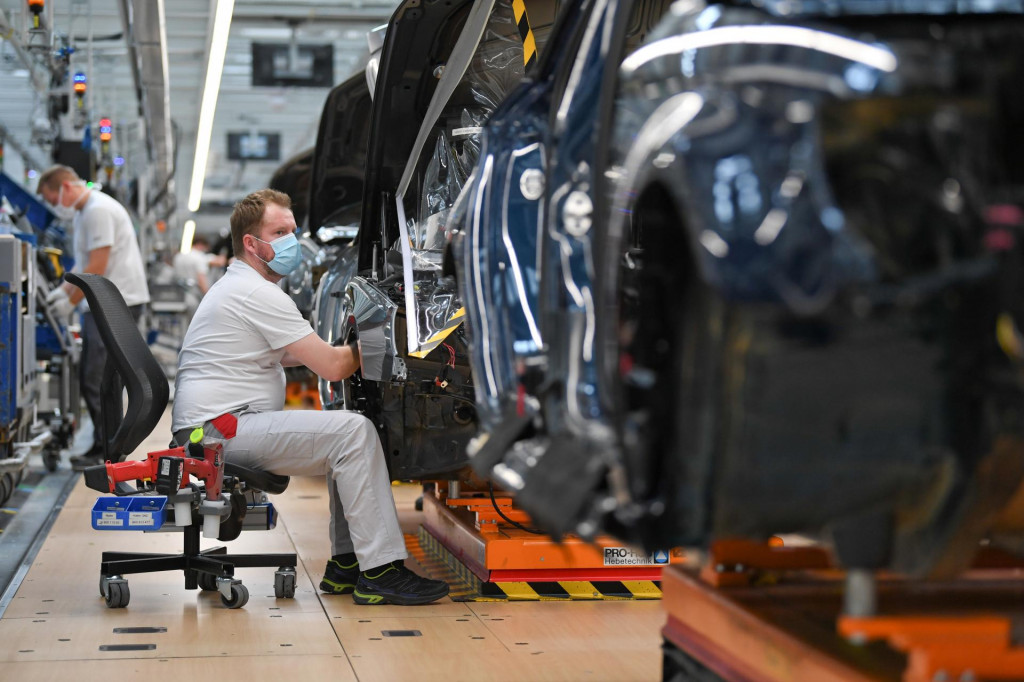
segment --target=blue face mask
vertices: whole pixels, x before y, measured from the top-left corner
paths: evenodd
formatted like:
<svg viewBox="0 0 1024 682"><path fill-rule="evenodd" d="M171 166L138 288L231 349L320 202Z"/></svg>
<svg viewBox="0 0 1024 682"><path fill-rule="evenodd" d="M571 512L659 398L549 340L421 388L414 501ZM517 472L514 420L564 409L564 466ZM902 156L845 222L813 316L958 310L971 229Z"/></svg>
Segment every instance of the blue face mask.
<svg viewBox="0 0 1024 682"><path fill-rule="evenodd" d="M258 238L254 237L258 241L268 244L274 249L275 255L271 261L263 261L275 272L281 275L287 275L297 268L302 260L300 245L294 233L279 238L271 242L267 242Z"/></svg>

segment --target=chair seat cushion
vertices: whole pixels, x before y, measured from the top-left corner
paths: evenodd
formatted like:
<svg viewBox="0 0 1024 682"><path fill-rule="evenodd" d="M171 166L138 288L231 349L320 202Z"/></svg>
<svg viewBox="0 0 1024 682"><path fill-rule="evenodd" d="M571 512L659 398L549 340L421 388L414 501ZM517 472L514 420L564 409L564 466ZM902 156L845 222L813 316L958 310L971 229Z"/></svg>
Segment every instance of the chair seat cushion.
<svg viewBox="0 0 1024 682"><path fill-rule="evenodd" d="M284 476L261 470L246 467L230 462L225 462L224 467L225 474L235 477L243 481L249 486L263 491L270 494L279 494L285 491L290 480L289 476Z"/></svg>

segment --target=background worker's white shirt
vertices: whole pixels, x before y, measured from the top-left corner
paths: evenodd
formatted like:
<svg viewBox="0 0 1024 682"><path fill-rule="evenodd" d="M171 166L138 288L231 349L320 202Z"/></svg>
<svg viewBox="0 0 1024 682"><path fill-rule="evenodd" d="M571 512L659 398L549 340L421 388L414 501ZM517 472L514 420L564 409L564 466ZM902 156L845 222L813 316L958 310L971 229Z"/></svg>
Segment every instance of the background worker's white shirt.
<svg viewBox="0 0 1024 682"><path fill-rule="evenodd" d="M268 281L244 261L236 260L203 298L186 333L178 362L172 418L172 431L199 425L217 416L246 407L252 412L283 410L285 394L285 376L281 361L284 355L284 347L313 333L310 323L302 317L293 301L276 285Z"/></svg>
<svg viewBox="0 0 1024 682"><path fill-rule="evenodd" d="M187 253L179 253L174 256L173 263L173 269L175 278L182 282L189 282L194 283L200 274L208 274L209 270L208 262L209 258L207 254L198 250L191 250Z"/></svg>
<svg viewBox="0 0 1024 682"><path fill-rule="evenodd" d="M102 274L116 286L129 306L148 303L150 299L144 266L134 226L127 211L119 202L97 190L93 189L81 209L77 211L73 222L76 265L72 271L81 272L89 260L89 253L96 249L109 246L110 250L106 271ZM88 310L87 300L83 299L81 307Z"/></svg>

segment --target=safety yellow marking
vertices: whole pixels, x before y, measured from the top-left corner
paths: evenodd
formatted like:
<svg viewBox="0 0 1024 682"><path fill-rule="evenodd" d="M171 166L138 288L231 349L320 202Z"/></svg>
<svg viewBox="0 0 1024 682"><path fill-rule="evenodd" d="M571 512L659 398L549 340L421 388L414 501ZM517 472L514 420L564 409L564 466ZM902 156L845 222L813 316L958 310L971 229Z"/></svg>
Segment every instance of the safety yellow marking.
<svg viewBox="0 0 1024 682"><path fill-rule="evenodd" d="M513 0L513 13L523 44L523 53L524 65L528 70L536 54L536 42L527 16L525 4L523 0Z"/></svg>
<svg viewBox="0 0 1024 682"><path fill-rule="evenodd" d="M424 342L418 350L408 353L413 357L423 358L441 343L446 338L464 321L465 315L465 308L461 307L445 322L445 326Z"/></svg>
<svg viewBox="0 0 1024 682"><path fill-rule="evenodd" d="M594 586L590 581L558 581L558 583L568 594L571 599L601 599L603 596Z"/></svg>
<svg viewBox="0 0 1024 682"><path fill-rule="evenodd" d="M503 582L494 584L507 595L510 600L540 600L542 597L526 582Z"/></svg>
<svg viewBox="0 0 1024 682"><path fill-rule="evenodd" d="M536 52L536 43L534 35L531 29L523 41L524 53L524 64L529 65L530 61Z"/></svg>
<svg viewBox="0 0 1024 682"><path fill-rule="evenodd" d="M634 598L641 599L662 599L662 593L659 587L655 585L653 581L622 581L622 583L632 594Z"/></svg>

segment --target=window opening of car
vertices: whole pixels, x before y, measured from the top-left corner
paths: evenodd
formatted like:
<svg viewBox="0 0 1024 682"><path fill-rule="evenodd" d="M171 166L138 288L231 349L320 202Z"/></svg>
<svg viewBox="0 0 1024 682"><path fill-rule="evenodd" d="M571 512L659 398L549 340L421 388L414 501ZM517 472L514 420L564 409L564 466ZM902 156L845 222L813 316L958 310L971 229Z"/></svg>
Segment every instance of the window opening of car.
<svg viewBox="0 0 1024 682"><path fill-rule="evenodd" d="M447 62L438 69L439 81L401 179L395 199L399 222L400 238L392 248L401 248L406 305L409 355L422 356L438 345L461 321L464 314L454 284L440 280L443 253L448 237L448 218L479 158L481 127L510 89L522 80L525 72L523 38L510 4L483 0L475 4Z"/></svg>
<svg viewBox="0 0 1024 682"><path fill-rule="evenodd" d="M309 208L309 228L322 244L337 239L351 240L356 236L361 215L365 168L371 120L366 114L372 105L364 77L354 76L334 89L328 97L321 120L313 163Z"/></svg>
<svg viewBox="0 0 1024 682"><path fill-rule="evenodd" d="M528 18L536 43L538 58L544 52L544 48L550 35L557 16L561 9L563 3L550 0L526 0L525 5Z"/></svg>

